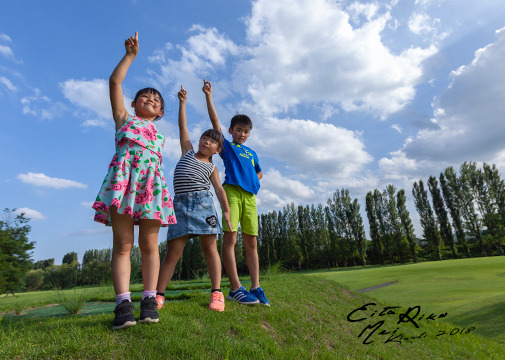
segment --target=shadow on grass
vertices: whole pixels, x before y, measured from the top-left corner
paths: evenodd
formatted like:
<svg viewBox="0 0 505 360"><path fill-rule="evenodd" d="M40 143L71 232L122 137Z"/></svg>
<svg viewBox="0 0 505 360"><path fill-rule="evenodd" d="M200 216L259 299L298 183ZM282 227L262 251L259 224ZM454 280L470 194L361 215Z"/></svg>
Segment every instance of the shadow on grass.
<svg viewBox="0 0 505 360"><path fill-rule="evenodd" d="M23 311L22 315L16 315L13 313L4 314L2 321L7 320L11 321L14 320L19 320L50 317L63 317L67 316L72 317L88 316L93 315L111 313L115 307L114 303L106 302L108 303L100 302L95 302L91 303L86 303L78 314L69 315L63 306L59 305L52 305Z"/></svg>
<svg viewBox="0 0 505 360"><path fill-rule="evenodd" d="M505 333L505 301L497 303L493 303L471 311L472 312L465 315L460 315L457 319L451 320L454 324L468 328L472 326L476 327L476 334L495 340L501 343L505 343L504 338L496 335ZM480 326L476 324L485 324Z"/></svg>

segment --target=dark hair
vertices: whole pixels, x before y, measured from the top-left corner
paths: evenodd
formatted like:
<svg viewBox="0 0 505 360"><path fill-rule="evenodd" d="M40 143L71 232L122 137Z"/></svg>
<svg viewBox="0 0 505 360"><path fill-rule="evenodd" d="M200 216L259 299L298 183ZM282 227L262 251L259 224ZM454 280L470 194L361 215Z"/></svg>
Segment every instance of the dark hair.
<svg viewBox="0 0 505 360"><path fill-rule="evenodd" d="M210 138L217 142L218 144L218 146L222 151L224 143L224 139L220 131L219 131L215 129L207 129L201 136L201 138L205 136ZM212 162L212 156L209 157L209 162Z"/></svg>
<svg viewBox="0 0 505 360"><path fill-rule="evenodd" d="M134 100L135 104L138 98L138 97L144 94L151 94L156 95L159 97L160 101L160 110L163 111L164 111L164 104L165 106L164 100L160 92L157 90L153 88L147 87L149 88L144 88L139 90L136 94ZM157 116L154 120L157 120L161 118L161 117Z"/></svg>
<svg viewBox="0 0 505 360"><path fill-rule="evenodd" d="M237 114L231 118L230 129L233 129L236 125L240 125L248 127L250 129L252 129L253 125L251 120L247 115L241 114Z"/></svg>
<svg viewBox="0 0 505 360"><path fill-rule="evenodd" d="M221 149L223 149L224 140L222 135L221 132L215 129L208 129L200 136L203 137L205 136L210 138L214 140L218 143L218 147Z"/></svg>

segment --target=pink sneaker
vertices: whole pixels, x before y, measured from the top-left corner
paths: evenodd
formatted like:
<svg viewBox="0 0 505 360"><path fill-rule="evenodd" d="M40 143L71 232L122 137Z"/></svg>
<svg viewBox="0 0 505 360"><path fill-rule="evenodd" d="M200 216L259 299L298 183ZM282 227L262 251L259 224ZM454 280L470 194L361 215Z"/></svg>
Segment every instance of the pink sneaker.
<svg viewBox="0 0 505 360"><path fill-rule="evenodd" d="M165 300L164 296L158 295L156 295L157 309L159 310L164 307Z"/></svg>
<svg viewBox="0 0 505 360"><path fill-rule="evenodd" d="M222 292L216 291L211 293L211 301L209 305L209 309L216 311L223 312L225 307L224 298L224 296Z"/></svg>

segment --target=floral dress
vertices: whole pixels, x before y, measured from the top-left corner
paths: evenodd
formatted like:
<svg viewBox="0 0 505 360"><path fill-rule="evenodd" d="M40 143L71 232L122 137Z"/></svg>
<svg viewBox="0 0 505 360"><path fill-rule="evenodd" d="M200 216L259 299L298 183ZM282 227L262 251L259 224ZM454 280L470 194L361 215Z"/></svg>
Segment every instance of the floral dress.
<svg viewBox="0 0 505 360"><path fill-rule="evenodd" d="M161 150L164 144L164 136L159 132L151 121L134 116L129 116L126 122L115 134L116 153L110 163L108 172L103 182L95 202L92 206L96 211L94 220L110 226L111 222L109 211L109 206L116 206L119 214L129 214L137 225L140 219L156 219L160 221L162 227L176 223L173 205L161 167L162 157Z"/></svg>

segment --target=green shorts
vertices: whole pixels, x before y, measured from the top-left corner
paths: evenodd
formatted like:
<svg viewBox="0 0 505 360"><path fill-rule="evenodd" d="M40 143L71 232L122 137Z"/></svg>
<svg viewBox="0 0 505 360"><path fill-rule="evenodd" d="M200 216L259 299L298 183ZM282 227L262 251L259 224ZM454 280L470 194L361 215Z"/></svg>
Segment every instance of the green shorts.
<svg viewBox="0 0 505 360"><path fill-rule="evenodd" d="M249 235L256 236L258 235L258 219L256 201L255 195L242 189L240 186L236 185L225 184L223 187L226 193L231 215L230 216L231 223L233 227L233 231L237 231L239 223L240 222L242 232ZM223 231L230 231L223 216Z"/></svg>

